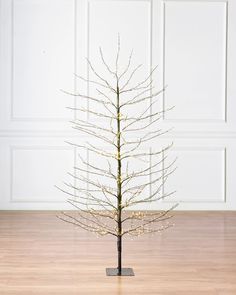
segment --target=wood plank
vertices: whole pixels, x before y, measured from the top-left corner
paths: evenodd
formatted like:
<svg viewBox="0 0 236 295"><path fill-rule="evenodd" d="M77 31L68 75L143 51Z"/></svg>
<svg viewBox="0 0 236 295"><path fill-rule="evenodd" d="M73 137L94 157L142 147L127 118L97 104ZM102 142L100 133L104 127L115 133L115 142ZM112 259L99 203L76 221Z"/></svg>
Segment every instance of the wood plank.
<svg viewBox="0 0 236 295"><path fill-rule="evenodd" d="M56 212L50 211L0 211L0 295L23 295L34 294L41 295L107 294L118 295L147 294L164 295L168 294L187 295L211 294L218 295L236 295L236 212L176 212L174 219L175 226L162 234L151 236L144 236L133 240L125 239L123 247L124 254L123 259L124 267L132 267L135 273L135 277L107 277L105 273L105 267L116 267L116 243L113 237L98 238L71 225L64 223L56 218Z"/></svg>

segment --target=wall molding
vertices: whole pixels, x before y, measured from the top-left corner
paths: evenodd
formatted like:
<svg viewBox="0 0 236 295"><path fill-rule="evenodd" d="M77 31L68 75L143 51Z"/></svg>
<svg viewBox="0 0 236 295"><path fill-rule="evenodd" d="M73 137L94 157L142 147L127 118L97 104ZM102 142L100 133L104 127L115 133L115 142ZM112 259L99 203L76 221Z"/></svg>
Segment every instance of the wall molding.
<svg viewBox="0 0 236 295"><path fill-rule="evenodd" d="M224 97L222 113L223 114L222 119L176 119L166 118L165 113L163 113L163 121L166 121L176 123L205 123L215 123L219 124L219 123L223 124L227 123L228 118L227 113L227 88L228 82L227 78L228 58L228 1L216 0L162 0L162 12L163 16L162 23L162 49L163 71L162 75L163 87L164 89L165 83L166 68L165 61L165 52L166 44L165 46L166 32L165 28L166 26L166 3L220 3L225 4L225 28L224 32L225 38L224 43L225 41L224 48L225 52L224 61ZM164 90L162 95L162 99L163 109L165 109L166 101L166 95Z"/></svg>
<svg viewBox="0 0 236 295"><path fill-rule="evenodd" d="M62 150L71 151L73 152L74 160L74 166L76 161L75 157L76 153L75 152L75 148L72 148L69 146L49 145L11 145L9 146L10 154L10 197L9 202L12 203L65 203L66 201L66 196L64 201L57 201L53 200L49 201L45 200L40 200L40 198L32 200L33 199L27 199L27 198L19 200L14 199L13 190L13 175L14 171L13 163L14 165L13 156L14 152L18 150L47 150Z"/></svg>
<svg viewBox="0 0 236 295"><path fill-rule="evenodd" d="M11 68L10 89L10 108L9 112L10 116L10 121L15 122L69 122L67 121L71 119L69 118L53 118L47 117L49 118L33 117L26 117L16 116L14 113L14 95L15 97L14 90L14 52L15 48L14 43L14 29L15 25L14 18L15 15L14 6L16 0L11 0ZM74 56L74 70L76 74L76 64L77 44L77 29L76 31L77 23L77 8L76 10L77 5L77 1L73 0L74 2ZM76 89L76 77L74 77L74 93ZM76 98L74 98L74 108L75 106L75 102Z"/></svg>
<svg viewBox="0 0 236 295"><path fill-rule="evenodd" d="M224 146L211 147L207 146L174 146L171 150L170 152L175 151L210 151L218 151L222 153L223 155L223 174L222 178L223 190L223 194L221 197L213 199L204 199L204 200L196 198L194 199L188 200L188 198L184 196L180 199L176 199L167 201L162 199L162 203L198 203L196 204L201 203L203 204L208 203L226 203L227 199L226 200L227 192L227 179L226 175L227 171L227 156L226 147ZM165 185L163 185L162 194L165 194Z"/></svg>
<svg viewBox="0 0 236 295"><path fill-rule="evenodd" d="M87 138L90 136L84 135L82 134L72 130L44 130L16 130L12 129L6 130L8 129L3 129L1 130L0 131L0 138L9 137L50 137L56 138L57 137L72 137L83 138ZM213 139L226 138L231 139L235 139L236 137L236 131L181 131L172 131L162 135L161 134L160 139L169 138L184 138L188 139L197 138L204 139L208 138Z"/></svg>

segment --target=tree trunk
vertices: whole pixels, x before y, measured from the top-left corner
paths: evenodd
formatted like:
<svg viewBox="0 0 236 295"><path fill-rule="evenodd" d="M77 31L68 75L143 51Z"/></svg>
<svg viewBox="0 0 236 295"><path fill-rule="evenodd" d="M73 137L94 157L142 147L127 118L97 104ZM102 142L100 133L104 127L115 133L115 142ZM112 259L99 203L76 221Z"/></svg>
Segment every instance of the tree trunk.
<svg viewBox="0 0 236 295"><path fill-rule="evenodd" d="M120 276L122 272L122 238L123 237L119 236L117 238L117 243L118 259L118 265L117 270L118 270L117 274Z"/></svg>
<svg viewBox="0 0 236 295"><path fill-rule="evenodd" d="M117 216L117 220L118 232L117 241L118 261L118 268L117 266L118 271L118 275L121 275L122 269L122 221L121 217L122 211L122 200L121 179L121 159L120 154L121 150L120 135L120 110L119 91L119 87L117 82L117 210L118 208Z"/></svg>

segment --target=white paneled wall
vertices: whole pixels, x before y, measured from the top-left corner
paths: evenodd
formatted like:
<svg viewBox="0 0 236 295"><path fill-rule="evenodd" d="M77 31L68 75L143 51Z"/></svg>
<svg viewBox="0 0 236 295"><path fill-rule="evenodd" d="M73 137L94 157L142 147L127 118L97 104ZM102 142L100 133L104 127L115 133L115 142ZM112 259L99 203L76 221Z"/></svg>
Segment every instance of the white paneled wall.
<svg viewBox="0 0 236 295"><path fill-rule="evenodd" d="M186 123L194 121L201 123L221 122L226 120L226 81L227 19L227 2L185 1L166 1L164 4L164 65L163 69L165 82L169 85L165 100L177 106L175 112L170 112L166 119L171 120L174 124L182 120Z"/></svg>
<svg viewBox="0 0 236 295"><path fill-rule="evenodd" d="M236 186L235 175L236 151L236 85L235 81L236 71L236 22L236 1L177 0L173 1L149 0L20 0L0 0L0 172L0 209L57 209L72 208L65 202L66 196L54 187L68 178L67 172L72 170L78 160L76 150L64 141L80 141L68 122L76 115L65 107L74 106L94 107L64 94L59 89L95 94L93 85L82 82L75 78L74 73L86 76L91 75L84 57L89 58L100 72L106 73L100 60L98 47L102 46L107 61L113 65L115 60L118 32L121 37L121 63L124 68L131 50L134 50L132 66L142 64L142 70L134 77L137 81L147 75L154 66L158 64L158 70L153 76L157 88L168 86L155 108L176 106L171 112L166 113L160 125L164 130L174 126L174 130L155 142L154 147L159 147L174 140L174 146L169 154L170 159L178 157L176 172L165 185L164 191L177 190L175 196L145 208L150 209L167 208L174 202L179 202L179 209L194 210L236 210Z"/></svg>

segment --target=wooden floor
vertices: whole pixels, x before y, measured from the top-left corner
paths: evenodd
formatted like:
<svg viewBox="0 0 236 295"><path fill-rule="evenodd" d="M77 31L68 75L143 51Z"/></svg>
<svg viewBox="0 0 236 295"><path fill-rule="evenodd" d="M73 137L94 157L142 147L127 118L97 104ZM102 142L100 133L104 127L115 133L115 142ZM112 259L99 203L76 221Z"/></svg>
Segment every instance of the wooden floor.
<svg viewBox="0 0 236 295"><path fill-rule="evenodd" d="M89 233L80 230L57 219L55 212L2 212L0 214L0 295L12 294L27 295L35 294L39 295L66 295L101 294L118 295L147 294L163 295L167 294L186 295L236 294L236 212L185 212L176 213L175 220L175 227L170 229L161 235L143 237L133 240L124 240L124 267L134 267L135 277L106 277L104 268L116 266L116 244L114 238L97 238Z"/></svg>

